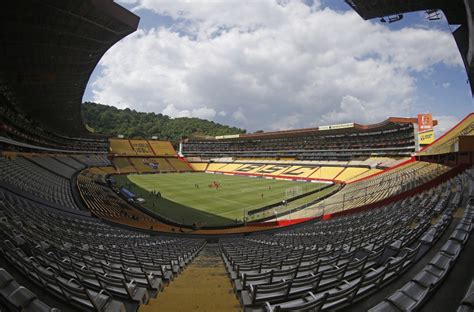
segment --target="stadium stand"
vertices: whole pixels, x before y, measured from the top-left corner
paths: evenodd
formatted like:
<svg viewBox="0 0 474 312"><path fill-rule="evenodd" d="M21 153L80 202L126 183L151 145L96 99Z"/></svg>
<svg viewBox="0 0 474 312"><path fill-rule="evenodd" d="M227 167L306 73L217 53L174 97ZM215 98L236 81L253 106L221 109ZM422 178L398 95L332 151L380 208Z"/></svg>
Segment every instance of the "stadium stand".
<svg viewBox="0 0 474 312"><path fill-rule="evenodd" d="M244 164L240 163L229 163L219 168L219 172L233 172L239 168L244 166Z"/></svg>
<svg viewBox="0 0 474 312"><path fill-rule="evenodd" d="M190 163L190 164L194 171L206 171L208 166L208 163Z"/></svg>
<svg viewBox="0 0 474 312"><path fill-rule="evenodd" d="M336 179L340 181L348 181L368 173L371 169L363 168L357 168L345 167L338 175L334 176L334 179ZM374 171L372 174L375 173Z"/></svg>
<svg viewBox="0 0 474 312"><path fill-rule="evenodd" d="M370 166L358 164L359 167L349 167L347 162L327 162L324 164L331 164L331 166L324 166L322 161L299 161L295 162L283 161L254 160L253 163L243 162L239 161L230 163L191 163L192 167L200 168L200 171L204 171L226 173L230 173L242 175L257 175L293 179L312 179L316 180L344 182L362 178L383 171L380 169L370 169Z"/></svg>
<svg viewBox="0 0 474 312"><path fill-rule="evenodd" d="M54 173L67 179L71 179L73 176L76 170L73 168L60 162L52 157L47 157L41 156L39 157L34 156L26 158L28 159L35 163L39 166L45 169Z"/></svg>
<svg viewBox="0 0 474 312"><path fill-rule="evenodd" d="M114 157L112 161L113 165L118 173L120 174L131 173L135 173L138 171L137 170L130 161L130 159L129 158L121 157Z"/></svg>
<svg viewBox="0 0 474 312"><path fill-rule="evenodd" d="M106 155L105 155L84 154L86 155L71 155L70 157L78 161L83 164L90 167L94 166L98 167L105 166L109 166L113 165L111 163L108 159Z"/></svg>
<svg viewBox="0 0 474 312"><path fill-rule="evenodd" d="M474 280L473 280L470 285L466 293L457 310L457 312L468 312L473 310L474 302L473 298L474 296ZM474 212L473 208L471 209L471 216ZM469 217L469 216L470 215L466 216Z"/></svg>
<svg viewBox="0 0 474 312"><path fill-rule="evenodd" d="M428 243L426 239L427 235L434 235L438 237L447 229L453 211L459 205L462 191L453 196L451 190L454 183L462 188L468 180L463 174L433 189L377 209L351 215L318 222L292 230L283 231L273 234L254 235L245 239L221 239L220 246L234 289L246 311L276 311L337 310L353 304L376 292L398 278L421 258L431 247L433 242ZM465 228L472 229L472 209L469 208L459 226L451 235L466 240ZM439 253L460 253L460 243L450 241L444 245ZM448 265L451 260L443 261L438 256L430 264L437 273L442 272L436 267L444 263ZM384 307L373 311L401 311L409 308L397 302L398 309ZM405 290L411 296L418 290ZM434 219L439 220L432 225Z"/></svg>
<svg viewBox="0 0 474 312"><path fill-rule="evenodd" d="M284 175L284 172L291 170L292 166L286 165L267 165L269 166L265 166L258 170L258 173L265 175L275 176Z"/></svg>
<svg viewBox="0 0 474 312"><path fill-rule="evenodd" d="M112 154L123 156L136 155L136 153L133 149L131 145L129 140L115 139L109 139L109 149Z"/></svg>
<svg viewBox="0 0 474 312"><path fill-rule="evenodd" d="M182 144L183 154L187 157L208 157L212 158L233 157L245 160L251 160L255 158L276 158L304 160L350 160L355 157L373 155L396 157L407 157L417 150L415 139L415 126L418 119L406 118L390 118L383 122L373 125L346 124L304 129L250 134L244 134L228 137L211 139L193 138L185 140Z"/></svg>
<svg viewBox="0 0 474 312"><path fill-rule="evenodd" d="M129 140L130 144L137 155L142 156L152 156L156 155L153 153L153 151L148 143L148 141L144 140Z"/></svg>
<svg viewBox="0 0 474 312"><path fill-rule="evenodd" d="M435 144L430 145L418 153L418 156L434 155L446 154L455 152L459 150L459 143L461 138L467 136L472 136L474 133L474 113L472 113L467 116L454 127L449 131L437 140L436 139Z"/></svg>
<svg viewBox="0 0 474 312"><path fill-rule="evenodd" d="M9 309L9 311L26 311L49 312L58 312L58 309L52 308L47 305L36 297L36 295L26 288L18 283L13 276L10 275L4 268L0 268L0 304Z"/></svg>
<svg viewBox="0 0 474 312"><path fill-rule="evenodd" d="M26 192L44 199L50 202L55 203L76 209L79 209L74 200L70 183L68 179L61 176L39 166L23 157L17 157L13 159L7 159L0 156L0 170L2 173L0 176L0 181L14 186Z"/></svg>
<svg viewBox="0 0 474 312"><path fill-rule="evenodd" d="M72 151L97 152L106 153L108 146L106 139L98 138L77 138L62 136L46 130L41 127L38 127L34 120L26 117L22 114L15 110L9 105L4 93L0 91L0 143L8 140L9 144L14 145L19 149L27 144L35 149L40 150L54 149L59 152L64 151Z"/></svg>
<svg viewBox="0 0 474 312"><path fill-rule="evenodd" d="M153 168L153 167L147 158L130 158L129 159L131 163L136 169L138 173L146 173L157 172L157 169Z"/></svg>
<svg viewBox="0 0 474 312"><path fill-rule="evenodd" d="M113 166L109 166L105 167L94 167L90 169L93 169L95 168L101 171L102 173L109 174L117 174L117 172Z"/></svg>
<svg viewBox="0 0 474 312"><path fill-rule="evenodd" d="M144 156L151 157L155 156L164 157L164 156L171 157L176 157L177 153L169 141L143 140L112 139L109 139L110 145L109 153L119 156Z"/></svg>
<svg viewBox="0 0 474 312"><path fill-rule="evenodd" d="M391 197L402 192L423 184L449 171L451 167L424 162L410 162L410 163L397 167L391 170L382 172L345 185L344 188L337 193L321 202L304 210L284 217L289 218L306 217L312 215L317 216L323 214L329 214L368 205Z"/></svg>
<svg viewBox="0 0 474 312"><path fill-rule="evenodd" d="M0 305L2 311L82 311L133 312L153 301L153 308L164 311L183 300L192 301L193 288L199 287L201 309L215 298L217 284L200 287L195 284L173 290L176 302L164 304L159 294L200 255L201 259L193 268L194 279L211 280L225 270L244 311L331 311L345 309L380 311L432 310L438 303L441 310L473 311L472 256L460 268L462 258L473 254L474 178L472 169L474 114L470 115L437 141L417 154L416 121L412 118L392 118L375 125L344 124L307 129L183 140L183 150L191 164L180 158L170 142L137 139L127 140L109 139L88 132L81 118L80 103L91 73L103 54L116 42L137 29L139 18L110 0L79 1L6 1L0 11L2 47L0 52L0 167ZM229 174L268 175L272 178L335 180L334 192L323 199L290 209L285 216L271 215L268 219L213 229L195 225L186 227L161 217L124 198L109 184L114 174L189 171L194 170ZM454 33L467 68L472 67L465 57L473 53L465 46L471 36L470 1L433 1L446 11L447 20L462 24ZM347 2L362 16L370 18L385 10L411 9L425 6L432 1L397 1L384 4L380 1L352 0ZM442 288L456 289L448 298L440 296ZM206 266L215 266L222 270L205 271ZM227 307L240 309L230 299ZM454 282L450 278L456 270L458 274ZM229 293L224 286L220 293Z"/></svg>
<svg viewBox="0 0 474 312"><path fill-rule="evenodd" d="M160 230L166 232L171 232L171 227L136 209L114 193L107 185L104 172L90 169L82 172L77 179L77 185L81 196L83 200L92 213L99 218L112 221L116 223L128 225L139 228L147 229Z"/></svg>
<svg viewBox="0 0 474 312"><path fill-rule="evenodd" d="M169 141L158 141L152 140L147 142L149 143L149 144L153 150L156 156L175 156L177 155L175 150Z"/></svg>
<svg viewBox="0 0 474 312"><path fill-rule="evenodd" d="M203 246L205 241L199 240L159 237L112 227L96 219L71 214L29 201L8 192L0 191L2 217L0 231L3 238L1 245L3 256L14 266L39 287L46 289L54 296L81 310L116 311L135 311L139 305L145 303L163 289L164 283L173 279L196 255Z"/></svg>
<svg viewBox="0 0 474 312"><path fill-rule="evenodd" d="M169 157L171 158L165 158L176 171L181 172L191 171L192 169L185 161L181 160L178 158L173 158Z"/></svg>
<svg viewBox="0 0 474 312"><path fill-rule="evenodd" d="M88 205L89 207L96 206L94 213L101 218L108 219L120 223L119 219L126 220L121 224L128 224L136 227L137 223L147 226L152 223L156 226L157 222L145 214L137 215L133 214L137 211L131 210L130 214L124 214L124 202L116 199L115 194L110 194L110 189L97 183L94 183L94 187L100 186L95 192L89 188L86 192L81 194L89 201L94 203ZM104 172L102 169L96 168L88 169L91 176L87 177L91 180L98 180L94 175L98 176L102 175L100 181L104 180L103 176ZM407 168L411 168L413 170L420 170L432 164L425 164L415 163L406 165ZM91 181L84 181L81 176L78 179L78 184L88 183ZM117 297L111 296L118 302L125 299L122 297ZM404 170L400 169L394 169L394 172L406 172L406 167ZM433 202L437 201L440 198L434 195ZM295 299L288 304L292 305L295 304ZM115 206L120 208L114 210L110 208ZM126 297L132 302L135 301L130 297ZM430 195L439 194L436 192L431 192ZM97 276L100 285L102 280ZM412 205L417 206L417 201ZM105 196L108 192L110 196ZM376 182L372 182L371 184L376 184ZM75 287L79 287L79 285L74 285ZM400 232L394 231L395 234ZM206 233L206 231L202 231L202 233ZM245 301L249 299L241 299ZM127 222L129 220L132 222ZM283 273L287 274L288 272Z"/></svg>
<svg viewBox="0 0 474 312"><path fill-rule="evenodd" d="M317 171L312 174L315 175L323 177L326 179L337 179L341 173L345 170L345 168L331 167L320 167Z"/></svg>
<svg viewBox="0 0 474 312"><path fill-rule="evenodd" d="M71 157L59 155L57 155L53 157L58 161L69 166L70 167L76 170L80 170L85 168L87 166Z"/></svg>
<svg viewBox="0 0 474 312"><path fill-rule="evenodd" d="M458 221L456 226L449 236L449 238L434 255L429 260L425 266L421 268L417 274L400 288L370 310L371 312L380 311L393 311L416 310L433 295L454 266L470 236L473 225L474 206L470 205L466 208L462 218ZM458 192L452 199L457 202L452 204L442 216L427 232L420 240L421 244L433 246L443 233L451 220L451 213L460 203L460 197ZM468 310L472 310L472 299L466 298L462 301L461 305L469 306L471 300L471 306ZM473 290L468 290L468 293Z"/></svg>
<svg viewBox="0 0 474 312"><path fill-rule="evenodd" d="M352 178L346 177L346 182L351 182L363 179L370 176L374 175L377 173L381 172L383 170L375 169L369 169L369 170L357 175L354 175Z"/></svg>
<svg viewBox="0 0 474 312"><path fill-rule="evenodd" d="M157 164L158 168L159 171L168 172L176 171L175 170L175 168L168 162L166 158L150 158L149 161L153 163Z"/></svg>
<svg viewBox="0 0 474 312"><path fill-rule="evenodd" d="M218 171L218 170L226 165L225 163L209 163L209 164L207 168L208 171Z"/></svg>
<svg viewBox="0 0 474 312"><path fill-rule="evenodd" d="M112 162L118 174L137 173L181 172L193 171L193 168L186 163L186 161L177 158L177 154L170 142L166 141L158 141L115 139L110 139L110 150ZM173 156L171 157L162 157L164 156Z"/></svg>

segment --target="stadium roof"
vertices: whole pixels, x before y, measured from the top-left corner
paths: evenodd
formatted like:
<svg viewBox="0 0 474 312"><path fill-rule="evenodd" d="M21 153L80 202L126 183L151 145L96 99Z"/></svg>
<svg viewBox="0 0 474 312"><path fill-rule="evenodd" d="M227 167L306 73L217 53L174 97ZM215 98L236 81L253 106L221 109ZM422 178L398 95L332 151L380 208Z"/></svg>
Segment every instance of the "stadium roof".
<svg viewBox="0 0 474 312"><path fill-rule="evenodd" d="M90 75L105 52L118 41L137 29L139 17L110 0L25 0L20 1L4 1L0 13L0 91L16 109L48 129L68 136L82 136L88 133L82 121L81 108L82 98Z"/></svg>
<svg viewBox="0 0 474 312"><path fill-rule="evenodd" d="M391 117L381 122L374 124L366 125L354 123L349 123L332 125L309 128L296 129L279 131L265 132L254 133L248 134L232 135L216 137L215 139L258 139L278 137L298 136L305 135L334 135L346 133L357 133L363 131L386 131L398 129L405 124L416 124L419 120L416 118ZM202 138L196 137L196 139L214 139L214 137L206 137ZM438 120L433 120L433 127L438 124Z"/></svg>
<svg viewBox="0 0 474 312"><path fill-rule="evenodd" d="M470 82L472 95L474 92L474 30L471 28L474 23L474 0L345 0L361 17L367 20L378 17L396 16L403 13L417 11L442 10L446 17L449 24L459 26L453 33L455 39L461 54Z"/></svg>

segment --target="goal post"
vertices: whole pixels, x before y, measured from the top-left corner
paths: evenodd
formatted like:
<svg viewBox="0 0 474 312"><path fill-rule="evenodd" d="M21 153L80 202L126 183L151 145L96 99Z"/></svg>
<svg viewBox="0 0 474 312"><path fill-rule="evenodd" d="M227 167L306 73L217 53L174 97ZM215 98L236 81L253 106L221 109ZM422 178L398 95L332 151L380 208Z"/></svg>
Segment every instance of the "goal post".
<svg viewBox="0 0 474 312"><path fill-rule="evenodd" d="M294 186L296 187L291 187L286 189L286 197L287 199L295 197L303 194L303 190L302 186Z"/></svg>

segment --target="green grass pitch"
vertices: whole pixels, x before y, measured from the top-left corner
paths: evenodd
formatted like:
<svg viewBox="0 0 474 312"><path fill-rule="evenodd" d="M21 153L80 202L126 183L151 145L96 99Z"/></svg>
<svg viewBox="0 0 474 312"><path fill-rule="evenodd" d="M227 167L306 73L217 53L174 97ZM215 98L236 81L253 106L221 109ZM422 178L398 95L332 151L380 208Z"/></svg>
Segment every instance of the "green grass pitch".
<svg viewBox="0 0 474 312"><path fill-rule="evenodd" d="M274 203L279 203L286 198L286 189L300 185L303 194L321 188L324 184L317 183L297 182L246 177L242 176L218 175L203 173L175 173L173 174L133 174L126 176L114 176L118 186L123 186L146 200L144 206L172 220L187 224L223 225L232 224L242 220L247 212ZM291 204L289 208L304 203L323 195L317 193L308 196ZM221 185L218 189L209 187L214 181ZM150 193L157 190L162 194L162 199ZM252 217L261 217L265 215L260 215Z"/></svg>

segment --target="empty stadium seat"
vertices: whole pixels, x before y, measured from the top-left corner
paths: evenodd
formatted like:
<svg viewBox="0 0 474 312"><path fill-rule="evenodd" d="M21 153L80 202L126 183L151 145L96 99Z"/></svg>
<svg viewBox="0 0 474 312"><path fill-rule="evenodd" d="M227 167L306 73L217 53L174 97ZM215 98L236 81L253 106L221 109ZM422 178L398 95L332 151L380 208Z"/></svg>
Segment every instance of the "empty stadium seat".
<svg viewBox="0 0 474 312"><path fill-rule="evenodd" d="M273 234L262 234L249 236L245 239L227 239L221 241L220 246L225 264L237 295L247 311L260 311L264 309L268 311L297 311L314 308L326 310L337 310L351 305L367 297L402 276L433 244L423 245L427 232L437 239L448 227L457 197L451 194L452 185L460 185L464 179L457 178L421 194L376 209L318 222L288 230L283 230ZM375 311L396 311L409 310L419 306L426 300L432 291L444 278L461 251L461 247L466 238L458 232L468 233L472 228L462 221L456 228L451 237L428 263L424 269L415 276L405 285L373 309ZM432 209L438 206L441 202L441 217ZM414 222L419 223L417 227L412 226ZM431 225L434 218L438 221Z"/></svg>
<svg viewBox="0 0 474 312"><path fill-rule="evenodd" d="M37 298L35 294L26 288L17 283L13 277L4 269L0 267L0 303L3 303L3 305L8 307L11 311L34 312L60 312L60 309L52 308Z"/></svg>
<svg viewBox="0 0 474 312"><path fill-rule="evenodd" d="M59 299L80 309L102 311L124 311L124 306L137 308L139 304L143 304L163 289L164 281L169 282L195 257L204 244L203 240L195 239L166 238L122 229L110 226L97 219L56 210L2 190L0 194L3 199L1 208L5 215L0 224L0 235L7 239L0 244L6 259L34 283ZM9 275L0 270L0 294L8 293L13 305L25 309L31 305L33 310L24 311L46 311L40 303L36 303L35 296L23 289L11 295L11 290L17 289ZM20 218L23 222L14 222Z"/></svg>

